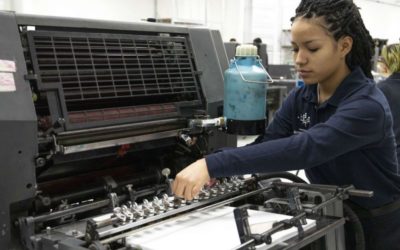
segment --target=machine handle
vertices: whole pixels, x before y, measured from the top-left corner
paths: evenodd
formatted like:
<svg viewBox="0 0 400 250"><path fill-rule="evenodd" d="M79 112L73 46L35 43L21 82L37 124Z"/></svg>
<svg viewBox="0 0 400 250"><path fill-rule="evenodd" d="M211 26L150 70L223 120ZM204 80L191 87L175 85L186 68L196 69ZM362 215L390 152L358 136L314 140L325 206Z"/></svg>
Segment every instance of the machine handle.
<svg viewBox="0 0 400 250"><path fill-rule="evenodd" d="M234 62L235 66L241 77L244 82L255 83L273 83L273 79L272 78L262 64L260 59L258 55L256 61L259 64L265 72L268 78L270 79L265 82L260 81L256 81L250 80L245 79L242 73L239 69L235 58L233 62Z"/></svg>

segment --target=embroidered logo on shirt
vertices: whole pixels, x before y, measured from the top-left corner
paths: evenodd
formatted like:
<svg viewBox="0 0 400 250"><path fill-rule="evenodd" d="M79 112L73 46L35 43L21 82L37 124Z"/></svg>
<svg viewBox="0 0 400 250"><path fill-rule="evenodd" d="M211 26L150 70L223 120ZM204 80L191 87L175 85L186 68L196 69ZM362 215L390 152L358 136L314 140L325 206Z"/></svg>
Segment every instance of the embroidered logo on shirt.
<svg viewBox="0 0 400 250"><path fill-rule="evenodd" d="M304 126L305 127L307 128L310 123L310 116L306 113L304 113L300 115L299 114L298 118Z"/></svg>

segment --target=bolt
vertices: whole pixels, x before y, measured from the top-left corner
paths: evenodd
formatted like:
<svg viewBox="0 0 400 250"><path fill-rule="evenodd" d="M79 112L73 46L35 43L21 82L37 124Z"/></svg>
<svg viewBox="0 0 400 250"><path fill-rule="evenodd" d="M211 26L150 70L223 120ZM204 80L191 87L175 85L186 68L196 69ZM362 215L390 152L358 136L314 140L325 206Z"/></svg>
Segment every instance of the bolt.
<svg viewBox="0 0 400 250"><path fill-rule="evenodd" d="M88 243L89 242L91 241L91 237L89 233L86 233L85 235L85 239Z"/></svg>

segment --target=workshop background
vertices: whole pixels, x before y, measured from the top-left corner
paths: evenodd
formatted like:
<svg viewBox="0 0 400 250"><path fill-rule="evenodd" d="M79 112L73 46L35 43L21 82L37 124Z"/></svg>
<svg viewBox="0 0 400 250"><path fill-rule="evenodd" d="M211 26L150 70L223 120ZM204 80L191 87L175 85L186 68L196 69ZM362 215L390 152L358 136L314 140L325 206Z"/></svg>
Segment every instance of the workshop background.
<svg viewBox="0 0 400 250"><path fill-rule="evenodd" d="M240 43L252 42L255 37L260 37L267 45L267 50L269 57L269 63L276 64L285 64L291 62L290 41L290 18L294 13L296 7L300 1L295 0L182 0L96 0L0 0L0 9L7 10L13 10L19 13L97 19L134 22L154 18L166 22L196 26L203 26L220 31L224 42L234 37ZM362 17L373 38L388 39L388 44L398 42L400 34L399 18L400 8L400 0L354 0L360 8Z"/></svg>

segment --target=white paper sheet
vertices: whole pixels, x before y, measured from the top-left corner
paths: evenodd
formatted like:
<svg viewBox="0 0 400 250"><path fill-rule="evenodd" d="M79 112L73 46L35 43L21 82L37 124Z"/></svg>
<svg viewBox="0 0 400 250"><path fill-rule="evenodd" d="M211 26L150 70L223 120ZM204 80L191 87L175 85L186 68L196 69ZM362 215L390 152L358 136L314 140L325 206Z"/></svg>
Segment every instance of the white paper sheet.
<svg viewBox="0 0 400 250"><path fill-rule="evenodd" d="M233 213L234 208L225 206L208 211L191 213L185 216L179 217L176 220L170 221L141 230L136 231L130 236L126 238L126 246L134 247L145 250L182 250L227 249L231 249L240 245L240 242ZM269 229L274 222L290 218L290 216L283 215L252 210L248 210L249 214L249 223L253 233L260 233ZM268 245L261 245L256 249L267 249L287 239L297 235L297 228L292 228L272 235L272 244ZM308 224L304 226L305 231L315 226L315 220L307 220Z"/></svg>
<svg viewBox="0 0 400 250"><path fill-rule="evenodd" d="M12 72L10 73L16 72L16 66L14 61L8 60L4 60L0 59L0 72Z"/></svg>
<svg viewBox="0 0 400 250"><path fill-rule="evenodd" d="M16 91L16 87L14 79L13 73L4 72L0 72L0 92L9 92Z"/></svg>

